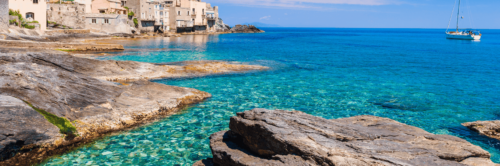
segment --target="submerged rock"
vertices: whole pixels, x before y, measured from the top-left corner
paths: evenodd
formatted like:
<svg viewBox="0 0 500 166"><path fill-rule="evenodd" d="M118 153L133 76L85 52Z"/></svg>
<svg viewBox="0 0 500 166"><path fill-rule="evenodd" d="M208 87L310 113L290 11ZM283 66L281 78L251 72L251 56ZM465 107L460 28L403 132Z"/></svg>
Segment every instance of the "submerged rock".
<svg viewBox="0 0 500 166"><path fill-rule="evenodd" d="M498 120L494 121L478 121L474 122L462 123L462 125L474 131L478 132L483 135L488 136L488 137L500 140L500 121Z"/></svg>
<svg viewBox="0 0 500 166"><path fill-rule="evenodd" d="M429 104L430 106L431 102L427 100L420 98L401 97L391 96L383 96L379 97L368 100L369 103L380 106L384 108L393 109L405 110L414 111L425 111L430 109Z"/></svg>
<svg viewBox="0 0 500 166"><path fill-rule="evenodd" d="M434 135L419 128L403 124L390 119L372 116L361 116L332 120L320 118L297 111L255 109L239 113L230 120L230 131L224 131L213 134L210 138L210 144L214 159L197 162L196 165L210 164L212 160L214 165L235 166L266 165L286 166L297 165L437 165L495 165L490 159L490 154L479 147L457 137L445 135Z"/></svg>

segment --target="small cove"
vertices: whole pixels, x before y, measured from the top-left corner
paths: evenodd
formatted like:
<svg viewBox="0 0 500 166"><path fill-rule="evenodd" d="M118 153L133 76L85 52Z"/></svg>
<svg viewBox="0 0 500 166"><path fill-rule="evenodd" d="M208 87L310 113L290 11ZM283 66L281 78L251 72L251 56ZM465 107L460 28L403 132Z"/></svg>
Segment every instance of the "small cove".
<svg viewBox="0 0 500 166"><path fill-rule="evenodd" d="M99 59L123 60L160 63L194 60L223 60L243 62L268 66L273 69L268 71L174 80L156 80L155 82L171 85L193 88L211 93L214 97L204 102L190 107L175 115L154 123L99 140L94 143L63 155L51 159L42 165L190 165L198 160L211 157L208 137L213 133L228 129L229 118L239 112L255 108L298 110L317 116L332 119L363 115L372 115L390 118L411 125L418 127L435 134L445 134L457 136L483 148L491 153L493 162L500 162L500 142L477 134L460 125L460 123L482 120L500 120L499 108L500 77L500 58L498 54L500 34L500 30L484 30L485 37L480 42L449 40L444 39L444 30L420 29L346 29L296 28L269 28L262 34L230 34L206 36L202 35L185 36L178 38L160 38L118 41L130 50L123 53L112 52L108 54L126 54L122 56L99 57Z"/></svg>

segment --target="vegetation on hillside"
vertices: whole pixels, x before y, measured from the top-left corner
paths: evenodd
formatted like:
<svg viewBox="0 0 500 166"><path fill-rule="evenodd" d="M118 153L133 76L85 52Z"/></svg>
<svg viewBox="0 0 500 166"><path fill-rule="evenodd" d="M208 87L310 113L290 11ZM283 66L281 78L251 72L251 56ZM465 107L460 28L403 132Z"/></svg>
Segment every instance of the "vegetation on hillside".
<svg viewBox="0 0 500 166"><path fill-rule="evenodd" d="M136 28L137 26L138 28L138 22L137 18L134 18L133 20Z"/></svg>

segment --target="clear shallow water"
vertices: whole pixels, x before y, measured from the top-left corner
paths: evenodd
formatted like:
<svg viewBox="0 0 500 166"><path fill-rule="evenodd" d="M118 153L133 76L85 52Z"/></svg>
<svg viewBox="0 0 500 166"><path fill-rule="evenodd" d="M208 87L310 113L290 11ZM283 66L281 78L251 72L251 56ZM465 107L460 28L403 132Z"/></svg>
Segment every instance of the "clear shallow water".
<svg viewBox="0 0 500 166"><path fill-rule="evenodd" d="M500 30L483 30L483 39L479 42L471 41L445 40L444 30L400 29L316 29L272 28L261 34L229 34L214 36L185 36L181 38L123 41L128 51L121 56L102 57L102 59L127 60L158 63L191 60L232 60L264 65L272 67L270 71L178 80L157 80L157 83L194 88L212 93L213 98L185 110L161 121L97 141L93 144L51 159L43 165L190 165L198 160L211 157L208 138L210 134L223 130L228 130L229 118L239 112L255 108L298 110L314 115L330 119L349 117L359 115L373 115L390 118L404 123L422 128L432 133L455 135L480 146L491 153L494 162L500 163L500 142L477 134L460 125L460 123L482 120L500 120L500 52Z"/></svg>

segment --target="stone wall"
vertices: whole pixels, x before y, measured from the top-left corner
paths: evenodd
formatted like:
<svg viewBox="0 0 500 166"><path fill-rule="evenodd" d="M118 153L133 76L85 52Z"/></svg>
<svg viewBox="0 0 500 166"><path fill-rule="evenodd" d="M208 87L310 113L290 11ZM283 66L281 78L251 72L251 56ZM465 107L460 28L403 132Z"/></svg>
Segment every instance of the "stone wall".
<svg viewBox="0 0 500 166"><path fill-rule="evenodd" d="M0 0L0 29L8 29L9 21L9 17L8 13L9 9L8 0Z"/></svg>
<svg viewBox="0 0 500 166"><path fill-rule="evenodd" d="M76 4L47 4L49 8L49 10L47 10L47 20L52 22L56 22L57 24L64 25L71 28L76 29L84 29L85 27L85 13L89 11L85 11L86 6L83 4L74 3Z"/></svg>
<svg viewBox="0 0 500 166"><path fill-rule="evenodd" d="M87 14L86 17L86 29L95 30L102 32L111 33L128 33L128 34L132 33L130 25L128 23L129 21L127 15L115 14L98 14L92 13L94 14ZM95 18L95 24L93 21ZM106 24L106 20L108 21Z"/></svg>

